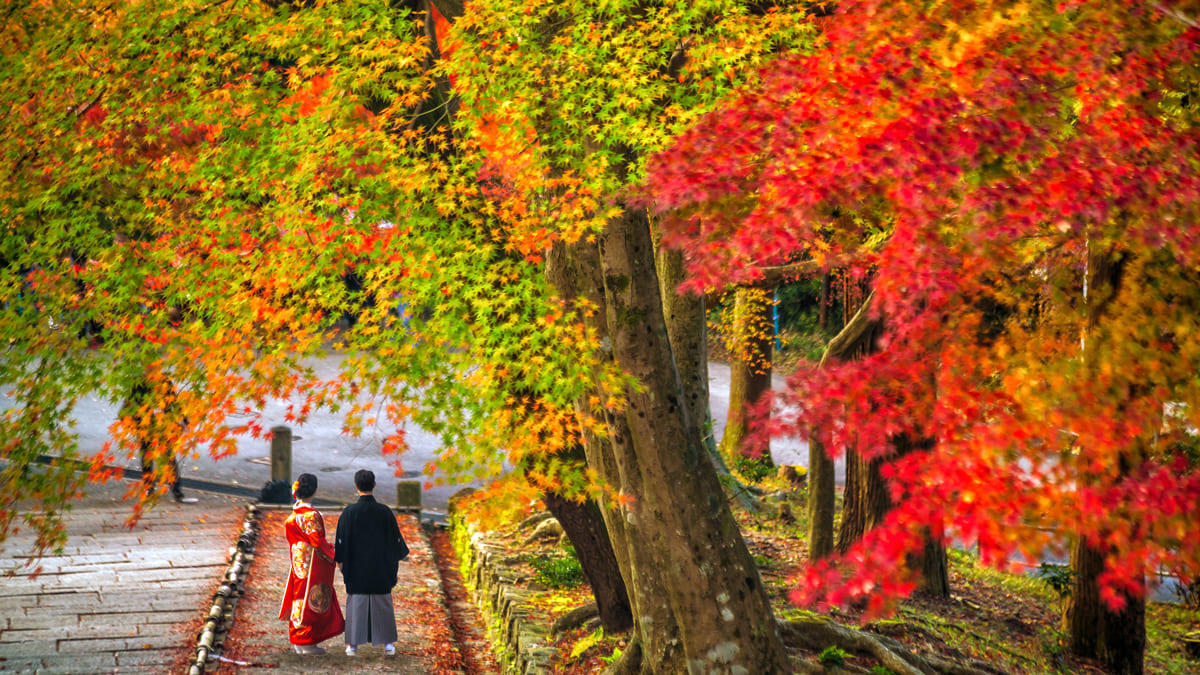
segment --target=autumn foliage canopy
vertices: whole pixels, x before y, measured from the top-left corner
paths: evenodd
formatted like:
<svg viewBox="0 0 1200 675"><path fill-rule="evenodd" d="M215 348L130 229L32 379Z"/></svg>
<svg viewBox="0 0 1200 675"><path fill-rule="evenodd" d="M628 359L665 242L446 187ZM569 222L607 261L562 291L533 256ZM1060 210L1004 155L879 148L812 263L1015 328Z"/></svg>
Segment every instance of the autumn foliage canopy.
<svg viewBox="0 0 1200 675"><path fill-rule="evenodd" d="M581 303L569 306L549 289L541 266L550 245L594 238L622 201L638 197L662 219L666 244L684 249L697 291L753 280L760 266L805 260L869 279L886 330L877 351L862 360L799 370L777 402L774 432L820 438L827 448L885 457L898 436L934 439L932 449L899 457L887 467L896 509L856 549L800 579L799 602L879 600L910 589L903 556L929 531L972 544L995 564L1082 536L1108 553L1107 589L1128 591L1161 565L1191 578L1200 573L1200 443L1200 260L1196 6L1138 2L838 2L835 8L745 8L735 3L479 3L435 53L433 18L383 2L29 2L0 19L0 105L6 123L0 150L0 383L14 403L0 422L0 533L24 515L52 546L63 534L55 513L104 468L127 461L140 431L128 414L112 429L117 443L95 456L80 452L69 418L82 396L119 403L145 378L188 422L180 447L230 454L238 434L262 435L264 400L299 396L288 421L301 423L318 407L344 412L347 433L377 425L387 430L386 452L402 450L408 420L443 437L442 471L457 478L490 477L532 452L554 452L621 404L630 382L607 360ZM332 346L347 356L337 378L319 379L310 364ZM347 316L356 322L331 346L328 329ZM20 511L26 500L41 500L47 512ZM91 477L75 473L74 457L94 467ZM47 469L36 464L42 454L63 458Z"/></svg>
<svg viewBox="0 0 1200 675"><path fill-rule="evenodd" d="M1141 579L1164 568L1192 577L1200 570L1200 542L1194 520L1200 509L1200 378L1200 166L1196 68L1200 37L1194 6L1136 2L838 2L835 15L820 21L823 43L811 54L786 55L764 69L761 83L741 90L653 160L645 186L654 207L667 217L668 242L685 248L697 290L754 280L760 267L805 259L867 279L876 297L871 310L886 326L875 353L861 359L799 369L776 404L775 432L819 438L832 453L851 448L870 458L890 456L897 437L933 439L933 448L896 458L885 467L896 509L843 558L817 566L799 583L796 600L843 603L906 593L913 585L903 562L929 532L977 547L988 563L1036 559L1080 536L1107 555L1102 594L1117 605L1117 590L1141 593Z"/></svg>

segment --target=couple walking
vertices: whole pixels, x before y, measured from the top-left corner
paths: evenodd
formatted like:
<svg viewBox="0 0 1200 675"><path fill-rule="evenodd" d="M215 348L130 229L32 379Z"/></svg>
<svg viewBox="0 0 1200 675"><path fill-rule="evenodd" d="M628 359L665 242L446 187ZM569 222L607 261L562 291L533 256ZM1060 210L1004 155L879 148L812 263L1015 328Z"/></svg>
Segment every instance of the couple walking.
<svg viewBox="0 0 1200 675"><path fill-rule="evenodd" d="M278 618L289 620L289 639L296 652L302 654L323 654L326 650L316 645L345 631L346 655L356 656L358 645L383 645L386 655L394 655L397 630L390 591L397 583L398 564L409 552L392 510L374 499L375 475L370 470L358 470L354 478L359 497L357 502L345 507L337 523L334 546L326 541L323 517L310 505L317 488L317 478L311 474L301 474L291 488L295 499L292 513L284 523L290 552L290 571ZM344 619L333 585L334 563L342 573L348 596Z"/></svg>

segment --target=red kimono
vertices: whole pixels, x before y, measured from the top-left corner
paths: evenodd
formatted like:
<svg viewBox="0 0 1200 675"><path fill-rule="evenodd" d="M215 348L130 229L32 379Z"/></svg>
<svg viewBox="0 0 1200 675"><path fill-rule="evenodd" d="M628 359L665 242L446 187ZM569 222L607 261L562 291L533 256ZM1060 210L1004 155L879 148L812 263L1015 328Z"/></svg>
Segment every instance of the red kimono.
<svg viewBox="0 0 1200 675"><path fill-rule="evenodd" d="M308 504L298 502L284 524L290 551L290 570L278 618L289 620L289 641L297 645L315 645L344 631L344 618L333 586L334 572L334 548L326 541L323 517Z"/></svg>

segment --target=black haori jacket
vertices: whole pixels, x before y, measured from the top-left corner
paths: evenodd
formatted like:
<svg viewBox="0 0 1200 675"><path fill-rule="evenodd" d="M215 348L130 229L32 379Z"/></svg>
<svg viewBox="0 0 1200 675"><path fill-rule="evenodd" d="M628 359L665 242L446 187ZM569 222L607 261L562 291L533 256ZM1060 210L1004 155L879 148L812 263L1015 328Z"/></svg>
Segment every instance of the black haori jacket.
<svg viewBox="0 0 1200 675"><path fill-rule="evenodd" d="M360 495L357 503L345 507L337 523L335 542L335 561L340 563L347 594L388 594L397 582L398 562L408 556L408 548L399 529L395 515L390 508L377 502L372 495Z"/></svg>

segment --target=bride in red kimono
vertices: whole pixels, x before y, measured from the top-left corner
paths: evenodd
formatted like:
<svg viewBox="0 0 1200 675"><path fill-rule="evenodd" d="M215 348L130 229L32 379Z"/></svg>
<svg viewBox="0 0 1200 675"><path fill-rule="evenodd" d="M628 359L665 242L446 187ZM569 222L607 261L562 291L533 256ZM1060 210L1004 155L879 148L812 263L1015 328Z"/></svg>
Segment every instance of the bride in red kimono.
<svg viewBox="0 0 1200 675"><path fill-rule="evenodd" d="M298 654L322 654L326 651L317 645L322 641L343 633L345 624L342 612L333 587L334 569L334 548L326 540L323 518L309 503L317 488L317 478L311 474L305 473L300 475L292 487L294 499L293 512L285 521L285 530L290 552L290 570L278 618L289 621L289 640Z"/></svg>

